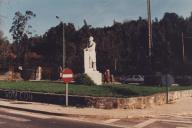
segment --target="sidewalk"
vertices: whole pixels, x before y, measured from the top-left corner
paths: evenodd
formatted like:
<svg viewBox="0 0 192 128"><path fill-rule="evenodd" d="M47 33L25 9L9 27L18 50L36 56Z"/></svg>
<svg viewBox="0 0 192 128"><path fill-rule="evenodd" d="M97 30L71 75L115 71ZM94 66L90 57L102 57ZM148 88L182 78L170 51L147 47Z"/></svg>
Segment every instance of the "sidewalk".
<svg viewBox="0 0 192 128"><path fill-rule="evenodd" d="M102 109L88 108L84 108L68 107L56 105L40 103L30 102L17 101L2 99L0 99L0 109L1 107L5 108L9 108L18 110L22 110L32 112L42 113L47 114L60 116L77 117L82 117L101 118L128 118L134 118L147 117L166 116L172 116L185 115L189 114L192 115L192 97L187 97L189 98L184 98L176 101L175 103L162 105L160 106L153 106L152 108L142 109L135 109L131 110L127 109L114 109L108 110Z"/></svg>

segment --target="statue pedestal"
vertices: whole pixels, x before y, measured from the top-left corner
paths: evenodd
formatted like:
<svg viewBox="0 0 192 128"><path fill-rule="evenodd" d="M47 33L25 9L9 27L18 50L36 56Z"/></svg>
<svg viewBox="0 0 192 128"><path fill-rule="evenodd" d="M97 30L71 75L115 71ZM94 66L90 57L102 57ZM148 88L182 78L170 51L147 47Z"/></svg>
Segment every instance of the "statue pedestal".
<svg viewBox="0 0 192 128"><path fill-rule="evenodd" d="M85 74L86 74L93 80L96 85L101 85L102 83L102 73L101 73L98 71L93 69L93 67L90 67L90 62L89 61L90 57L89 59L90 55L89 57L89 51L84 50L84 68Z"/></svg>
<svg viewBox="0 0 192 128"><path fill-rule="evenodd" d="M93 80L96 85L102 85L102 74L98 71L94 71L90 72L85 73Z"/></svg>

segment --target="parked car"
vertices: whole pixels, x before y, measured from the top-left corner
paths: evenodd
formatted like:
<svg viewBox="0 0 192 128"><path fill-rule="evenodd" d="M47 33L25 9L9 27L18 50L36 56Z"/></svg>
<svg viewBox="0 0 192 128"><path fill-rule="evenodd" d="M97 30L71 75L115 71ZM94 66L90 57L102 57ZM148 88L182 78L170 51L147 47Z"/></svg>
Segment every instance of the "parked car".
<svg viewBox="0 0 192 128"><path fill-rule="evenodd" d="M130 83L143 83L144 81L144 76L140 75L130 75L126 77L125 77L120 81L123 83L127 83L125 84Z"/></svg>

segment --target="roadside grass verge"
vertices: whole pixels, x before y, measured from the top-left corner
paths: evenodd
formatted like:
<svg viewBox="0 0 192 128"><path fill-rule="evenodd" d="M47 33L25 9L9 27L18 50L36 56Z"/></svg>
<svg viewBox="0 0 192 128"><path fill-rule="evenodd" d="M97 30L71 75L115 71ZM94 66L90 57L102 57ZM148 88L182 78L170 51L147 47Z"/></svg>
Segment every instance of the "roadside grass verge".
<svg viewBox="0 0 192 128"><path fill-rule="evenodd" d="M166 88L164 87L139 86L133 85L114 85L108 86L110 85L98 86L94 86L80 85L70 84L69 87L69 94L72 95L88 96L103 97L133 97L142 96L153 95L151 94L166 92ZM4 81L0 81L0 89L12 90L25 91L39 92L46 93L65 94L65 84L61 83L45 82L38 82L20 81L16 82ZM170 91L187 90L192 89L192 86L176 86L174 87L170 87L169 89Z"/></svg>

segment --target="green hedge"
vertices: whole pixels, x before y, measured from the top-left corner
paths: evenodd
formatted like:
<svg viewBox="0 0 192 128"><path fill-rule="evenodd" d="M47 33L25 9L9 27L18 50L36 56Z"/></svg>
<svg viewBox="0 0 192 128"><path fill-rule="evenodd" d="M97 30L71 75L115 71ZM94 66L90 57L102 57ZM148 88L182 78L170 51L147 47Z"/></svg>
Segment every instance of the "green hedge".
<svg viewBox="0 0 192 128"><path fill-rule="evenodd" d="M95 84L91 78L86 74L79 74L75 76L75 82L76 84L89 85L95 85Z"/></svg>

